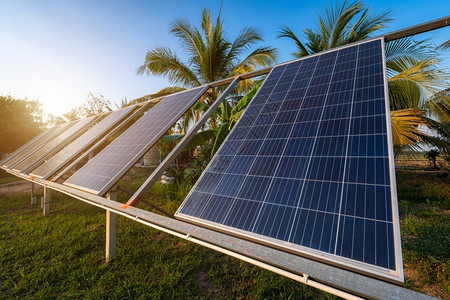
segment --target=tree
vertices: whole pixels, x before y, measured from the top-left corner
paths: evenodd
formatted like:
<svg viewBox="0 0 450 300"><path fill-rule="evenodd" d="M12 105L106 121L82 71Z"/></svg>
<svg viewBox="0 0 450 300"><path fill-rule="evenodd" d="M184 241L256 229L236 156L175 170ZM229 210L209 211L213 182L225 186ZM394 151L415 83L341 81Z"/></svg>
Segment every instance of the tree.
<svg viewBox="0 0 450 300"><path fill-rule="evenodd" d="M291 39L295 44L298 51L292 54L298 58L347 44L366 39L374 32L386 27L386 23L392 20L388 16L390 12L384 12L377 14L370 14L370 8L365 6L361 1L357 1L350 3L347 1L337 2L335 7L332 6L325 8L324 12L318 18L317 28L312 29L308 28L303 30L307 43L301 41L287 25L281 29L279 37L285 37Z"/></svg>
<svg viewBox="0 0 450 300"><path fill-rule="evenodd" d="M436 165L437 157L441 156L440 155L440 152L438 150L434 149L432 149L425 153L425 157L432 163L434 169L437 170L438 168L437 163Z"/></svg>
<svg viewBox="0 0 450 300"><path fill-rule="evenodd" d="M421 130L422 126L427 126L434 131L441 130L438 136L449 134L441 131L443 126L437 126L433 120L438 120L437 124L448 122L450 107L449 97L440 91L446 87L446 81L450 78L448 70L438 69L440 59L438 53L424 41L419 43L409 38L405 38L386 43L386 61L394 147L398 155L404 148L417 149L418 143L423 142L442 148L448 148L448 144L443 140L430 135ZM298 51L292 54L296 57L301 57L350 43L366 39L382 28L386 27L386 23L390 21L389 12L384 12L377 14L371 14L369 9L360 1L351 2L346 1L327 8L318 18L318 27L311 29L307 29L303 31L305 43L287 26L282 28L279 37L292 39Z"/></svg>
<svg viewBox="0 0 450 300"><path fill-rule="evenodd" d="M211 20L210 10L204 9L202 15L201 27L192 26L188 21L180 19L172 23L170 33L177 37L183 50L187 56L186 62L179 58L173 50L167 47L157 47L148 51L143 65L138 68L137 74L141 75L145 74L165 77L176 86L166 88L166 91L181 90L202 85L222 79L246 73L256 69L274 64L276 56L276 52L274 48L262 46L252 50L253 46L263 41L260 30L254 27L245 27L232 42L228 40L223 29L223 21L219 13L215 23ZM216 99L221 89L217 88L208 91L202 100L211 105ZM251 79L240 82L237 87L237 92L243 94L255 85ZM215 127L214 120L212 119L211 127ZM164 89L156 94L163 95ZM192 111L190 116L195 115Z"/></svg>
<svg viewBox="0 0 450 300"><path fill-rule="evenodd" d="M112 110L110 107L111 104L109 100L105 99L103 95L100 94L96 96L91 92L86 95L86 101L80 106L74 108L68 112L62 115L68 121L83 119L92 116L101 114Z"/></svg>
<svg viewBox="0 0 450 300"><path fill-rule="evenodd" d="M31 139L44 129L44 126L42 120L42 114L41 103L35 100L19 99L12 98L11 96L0 96L0 156L5 153L8 153L16 149Z"/></svg>

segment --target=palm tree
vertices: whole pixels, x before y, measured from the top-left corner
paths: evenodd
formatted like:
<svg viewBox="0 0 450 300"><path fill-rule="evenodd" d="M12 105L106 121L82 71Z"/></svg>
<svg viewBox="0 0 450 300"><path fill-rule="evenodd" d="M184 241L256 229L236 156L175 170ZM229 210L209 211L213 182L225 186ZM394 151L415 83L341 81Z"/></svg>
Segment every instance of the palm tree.
<svg viewBox="0 0 450 300"><path fill-rule="evenodd" d="M186 62L179 58L174 51L167 47L157 47L148 51L143 65L138 68L137 74L141 75L146 74L166 77L175 86L165 89L169 91L195 87L229 77L235 76L274 64L276 56L276 49L264 46L252 49L255 44L263 41L260 31L254 27L245 27L233 41L227 40L223 27L223 21L219 14L214 24L209 10L204 9L202 15L201 29L191 25L188 21L180 19L172 23L170 33L176 36L179 40L182 48L187 55ZM251 79L240 82L236 89L238 94L243 94L255 85ZM209 104L213 103L221 89L215 88L207 92L203 100ZM165 90L161 90L158 95L164 94ZM210 121L214 123L214 117ZM212 128L215 124L211 124Z"/></svg>
<svg viewBox="0 0 450 300"><path fill-rule="evenodd" d="M361 1L357 1L350 3L346 0L341 3L337 2L335 7L332 6L325 8L324 12L319 16L317 28L311 29L304 29L303 32L307 40L307 43L302 42L287 25L281 29L279 37L286 37L294 41L298 51L292 54L298 58L322 51L365 39L371 36L372 33L386 27L386 23L392 20L388 17L389 13L388 11L373 15L369 14L369 8L364 5Z"/></svg>
<svg viewBox="0 0 450 300"><path fill-rule="evenodd" d="M425 142L442 148L448 148L448 143L440 139L424 133L421 128L426 125L440 136L449 134L444 127L437 125L449 121L450 103L448 94L440 92L448 86L446 82L450 77L448 70L439 69L438 65L440 61L438 53L428 45L426 41L416 42L410 38L405 38L386 43L386 60L394 146L397 154L406 148L417 149L417 142ZM360 1L351 2L346 1L327 8L319 17L317 28L303 30L305 43L287 26L281 29L279 37L292 39L298 49L293 55L298 58L315 53L350 43L366 39L379 30L386 27L386 23L390 21L389 12L384 12L377 14L370 14L369 9Z"/></svg>

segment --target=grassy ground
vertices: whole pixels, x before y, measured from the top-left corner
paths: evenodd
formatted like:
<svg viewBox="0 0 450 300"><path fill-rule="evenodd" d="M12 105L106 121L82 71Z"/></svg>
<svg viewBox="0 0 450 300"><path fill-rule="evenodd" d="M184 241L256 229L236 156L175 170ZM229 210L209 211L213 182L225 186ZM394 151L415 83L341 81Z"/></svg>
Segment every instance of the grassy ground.
<svg viewBox="0 0 450 300"><path fill-rule="evenodd" d="M261 298L333 299L334 297L273 273L161 232L119 216L117 231L117 257L108 264L104 261L105 211L60 194L53 193L50 217L43 217L39 206L30 207L29 194L16 194L0 195L0 298L54 298L58 297L91 298ZM180 204L187 190L173 187L159 186L153 190L155 204L163 204L165 209L172 211Z"/></svg>
<svg viewBox="0 0 450 300"><path fill-rule="evenodd" d="M409 288L438 297L445 299L450 299L450 175L442 172L413 172L403 171L397 173L400 221L404 265L406 281L405 285Z"/></svg>
<svg viewBox="0 0 450 300"><path fill-rule="evenodd" d="M43 217L40 208L29 204L29 194L12 193L4 194L0 194L0 298L52 298L56 297L99 298L256 298L333 299L330 295L251 265L157 231L122 217L118 217L117 240L117 257L107 265L104 261L105 212L99 209L59 194L53 194L50 217ZM412 172L399 172L397 176L406 283L409 288L443 298L449 298L449 274L450 224L449 207L450 191L449 178L439 178L434 174L426 176ZM168 211L174 212L188 191L188 187L165 186L157 185L152 190L153 202ZM145 170L136 170L134 177L145 175ZM127 196L120 193L120 199L124 200ZM139 182L127 187L137 187Z"/></svg>

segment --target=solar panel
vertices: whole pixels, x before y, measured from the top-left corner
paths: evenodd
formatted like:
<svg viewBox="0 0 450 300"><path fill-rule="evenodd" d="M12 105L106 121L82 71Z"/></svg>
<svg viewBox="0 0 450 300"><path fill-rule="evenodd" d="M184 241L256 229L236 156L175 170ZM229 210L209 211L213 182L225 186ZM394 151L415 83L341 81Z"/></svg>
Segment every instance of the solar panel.
<svg viewBox="0 0 450 300"><path fill-rule="evenodd" d="M161 101L151 109L135 123L79 170L63 183L70 186L88 191L103 196L163 135L198 99L209 87L203 86L168 96Z"/></svg>
<svg viewBox="0 0 450 300"><path fill-rule="evenodd" d="M122 120L134 110L136 106L131 106L126 108L119 110L113 112L103 119L64 148L61 151L54 155L47 161L34 170L30 175L46 179L50 177L62 167L75 157L78 154L83 151L108 131L116 124Z"/></svg>
<svg viewBox="0 0 450 300"><path fill-rule="evenodd" d="M69 128L48 142L36 151L31 154L19 163L13 167L13 170L20 172L25 172L40 160L45 159L48 154L56 149L60 147L66 142L70 140L79 135L82 130L96 119L96 116L78 121L73 125Z"/></svg>
<svg viewBox="0 0 450 300"><path fill-rule="evenodd" d="M29 155L36 151L45 144L45 143L64 131L68 129L69 127L73 125L73 122L68 122L70 123L65 123L57 126L52 130L48 131L41 139L35 141L35 142L19 153L13 158L9 160L4 163L3 167L7 168L11 168L13 167L28 156Z"/></svg>
<svg viewBox="0 0 450 300"><path fill-rule="evenodd" d="M24 151L46 135L50 133L51 131L55 130L56 126L47 129L41 132L33 138L25 143L25 144L15 150L2 160L0 162L0 166L2 166L2 165L16 156L20 153Z"/></svg>
<svg viewBox="0 0 450 300"><path fill-rule="evenodd" d="M329 51L275 67L271 72L246 110L177 212L177 218L264 243L292 252L391 281L402 282L403 278L389 114L385 79L383 39L377 39Z"/></svg>

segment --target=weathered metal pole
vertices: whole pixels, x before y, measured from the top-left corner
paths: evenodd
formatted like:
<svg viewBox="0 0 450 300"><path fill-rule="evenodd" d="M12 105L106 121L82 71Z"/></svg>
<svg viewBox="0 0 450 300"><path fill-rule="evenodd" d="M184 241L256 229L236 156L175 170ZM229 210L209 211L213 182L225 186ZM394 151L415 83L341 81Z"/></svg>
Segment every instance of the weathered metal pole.
<svg viewBox="0 0 450 300"><path fill-rule="evenodd" d="M44 216L48 216L50 211L51 194L51 190L49 187L45 186L44 187L44 194L42 206L43 206L43 214Z"/></svg>
<svg viewBox="0 0 450 300"><path fill-rule="evenodd" d="M32 181L31 186L31 204L32 206L36 204L36 197L34 193L34 184Z"/></svg>
<svg viewBox="0 0 450 300"><path fill-rule="evenodd" d="M106 261L108 262L115 256L116 252L116 213L111 211L111 210L106 209L106 244L105 248L106 256ZM115 201L117 201L117 194L116 190L113 190L108 193L107 198L107 199Z"/></svg>

